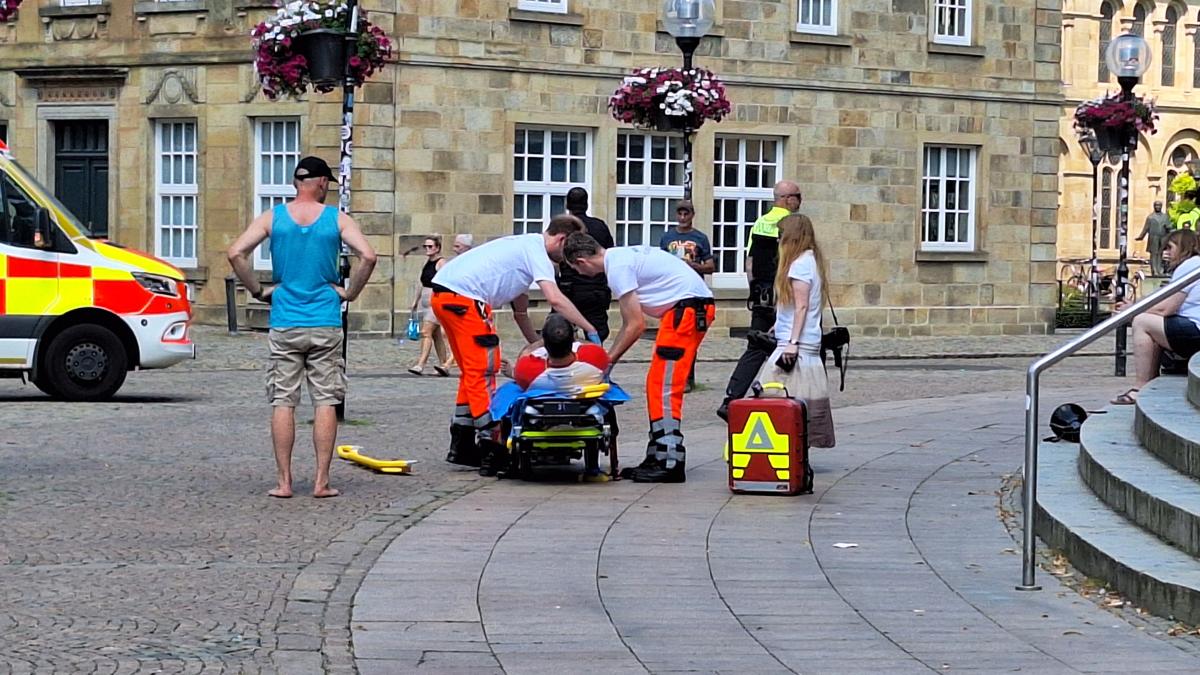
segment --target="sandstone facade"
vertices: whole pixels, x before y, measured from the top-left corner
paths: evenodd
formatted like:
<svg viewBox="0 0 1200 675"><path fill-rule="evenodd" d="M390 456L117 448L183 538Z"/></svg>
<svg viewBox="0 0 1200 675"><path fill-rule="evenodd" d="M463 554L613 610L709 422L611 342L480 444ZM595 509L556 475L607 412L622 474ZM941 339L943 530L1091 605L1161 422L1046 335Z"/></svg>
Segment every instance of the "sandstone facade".
<svg viewBox="0 0 1200 675"><path fill-rule="evenodd" d="M1057 0L874 0L840 4L828 25L798 26L801 11L823 3L717 0L717 26L702 43L695 60L725 78L735 108L729 120L703 127L694 142L696 221L717 246L720 325L745 325L742 247L749 223L768 206L773 180L795 178L832 264L830 283L840 319L866 334L907 335L1045 332L1053 315L1062 98L1059 67L1062 18ZM403 328L420 260L404 254L427 233L471 232L478 240L539 227L572 184L590 188L594 214L607 220L620 241L645 242L663 230L682 191L680 140L624 127L607 116L606 100L625 73L635 67L679 64L679 52L659 22L657 2L558 0L367 0L371 19L398 39L397 61L360 91L355 133L353 210L383 256L372 285L353 309L355 330L384 333ZM109 121L111 237L134 247L162 251L155 122L192 120L197 134L195 257L185 265L197 286L200 319L218 323L224 312L225 247L263 204L261 124L285 117L298 123L299 152L337 159L340 95L312 95L301 101L269 102L258 92L250 59L248 31L271 10L249 0L230 2L113 2L107 5L27 7L0 32L0 115L15 153L48 183L55 182L54 132L59 120L91 116Z"/></svg>

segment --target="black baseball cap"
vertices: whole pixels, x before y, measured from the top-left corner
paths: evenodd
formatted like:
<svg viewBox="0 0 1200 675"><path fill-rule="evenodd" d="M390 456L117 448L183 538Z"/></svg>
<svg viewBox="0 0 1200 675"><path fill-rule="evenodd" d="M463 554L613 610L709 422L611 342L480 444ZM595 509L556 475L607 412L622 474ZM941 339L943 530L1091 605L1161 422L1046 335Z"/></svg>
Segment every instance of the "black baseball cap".
<svg viewBox="0 0 1200 675"><path fill-rule="evenodd" d="M302 180L323 177L327 178L332 182L336 183L337 181L328 164L321 158L314 156L307 156L300 160L295 169L293 175L295 180Z"/></svg>

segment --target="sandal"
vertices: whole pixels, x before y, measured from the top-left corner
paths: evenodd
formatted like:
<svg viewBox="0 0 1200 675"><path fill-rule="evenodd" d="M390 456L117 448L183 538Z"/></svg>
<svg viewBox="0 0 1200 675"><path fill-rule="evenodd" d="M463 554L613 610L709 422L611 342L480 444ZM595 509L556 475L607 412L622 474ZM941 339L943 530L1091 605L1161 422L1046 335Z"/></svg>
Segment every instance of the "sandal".
<svg viewBox="0 0 1200 675"><path fill-rule="evenodd" d="M442 377L448 377L449 373L448 369L443 366L439 365L435 365L433 368L438 375Z"/></svg>
<svg viewBox="0 0 1200 675"><path fill-rule="evenodd" d="M412 367L408 369L409 374L410 373L417 376L423 376L423 369L415 367Z"/></svg>
<svg viewBox="0 0 1200 675"><path fill-rule="evenodd" d="M1139 392L1139 388L1130 388L1125 392L1110 400L1110 404L1117 405L1135 405L1138 399L1130 395Z"/></svg>

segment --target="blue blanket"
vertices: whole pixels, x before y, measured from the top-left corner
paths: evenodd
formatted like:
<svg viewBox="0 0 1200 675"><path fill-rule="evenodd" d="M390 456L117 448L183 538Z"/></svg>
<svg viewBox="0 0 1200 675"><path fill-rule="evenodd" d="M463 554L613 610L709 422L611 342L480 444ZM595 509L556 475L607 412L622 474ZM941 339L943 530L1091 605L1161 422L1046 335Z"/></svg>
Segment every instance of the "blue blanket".
<svg viewBox="0 0 1200 675"><path fill-rule="evenodd" d="M493 419L497 420L508 417L515 406L520 405L531 398L572 398L568 395L554 390L534 389L524 390L515 382L510 381L498 388L493 395L491 401L490 412ZM610 383L610 388L606 393L595 399L614 405L630 401L631 397L618 384Z"/></svg>

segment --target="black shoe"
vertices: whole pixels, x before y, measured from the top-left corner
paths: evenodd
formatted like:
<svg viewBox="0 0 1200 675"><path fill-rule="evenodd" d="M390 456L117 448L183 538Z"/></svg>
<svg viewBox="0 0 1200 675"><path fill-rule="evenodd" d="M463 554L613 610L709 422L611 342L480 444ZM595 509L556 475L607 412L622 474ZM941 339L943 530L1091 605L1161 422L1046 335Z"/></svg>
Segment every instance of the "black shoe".
<svg viewBox="0 0 1200 675"><path fill-rule="evenodd" d="M481 476L488 477L496 476L498 473L507 471L509 463L509 457L507 452L501 444L490 440L480 442L481 449L485 450L482 460L479 465L479 473Z"/></svg>
<svg viewBox="0 0 1200 675"><path fill-rule="evenodd" d="M655 468L659 466L658 460L652 456L646 456L642 463L636 467L625 467L620 469L619 476L627 479L632 477L634 473L641 470Z"/></svg>
<svg viewBox="0 0 1200 675"><path fill-rule="evenodd" d="M724 421L728 423L728 418L730 399L725 399L718 408L716 412L717 416Z"/></svg>
<svg viewBox="0 0 1200 675"><path fill-rule="evenodd" d="M639 467L632 471L631 478L634 482L643 483L682 483L686 481L684 462L677 462L675 467L668 469L663 465L656 462L652 467Z"/></svg>
<svg viewBox="0 0 1200 675"><path fill-rule="evenodd" d="M451 442L446 461L450 463L466 466L478 467L481 463L481 452L476 441L476 433L473 427L457 426L451 426Z"/></svg>

